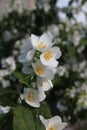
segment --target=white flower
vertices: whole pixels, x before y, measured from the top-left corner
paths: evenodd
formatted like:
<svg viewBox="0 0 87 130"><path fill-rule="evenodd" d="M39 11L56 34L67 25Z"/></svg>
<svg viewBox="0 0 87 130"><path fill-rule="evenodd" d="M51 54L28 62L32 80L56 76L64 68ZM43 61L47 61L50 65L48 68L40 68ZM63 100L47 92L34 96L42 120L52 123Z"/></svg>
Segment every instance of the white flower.
<svg viewBox="0 0 87 130"><path fill-rule="evenodd" d="M45 93L44 92L33 89L29 88L25 89L27 88L24 88L24 98L26 103L33 107L40 107L40 102L44 100L46 97Z"/></svg>
<svg viewBox="0 0 87 130"><path fill-rule="evenodd" d="M10 41L13 37L13 34L7 30L6 30L3 35L4 41L6 42Z"/></svg>
<svg viewBox="0 0 87 130"><path fill-rule="evenodd" d="M59 76L64 76L65 73L66 75L67 70L66 66L61 66L63 65L60 66L57 68L57 72Z"/></svg>
<svg viewBox="0 0 87 130"><path fill-rule="evenodd" d="M9 112L10 108L9 106L4 107L0 105L0 114L7 113Z"/></svg>
<svg viewBox="0 0 87 130"><path fill-rule="evenodd" d="M49 90L49 89L53 88L53 85L51 80L45 78L37 77L37 84L38 90L45 91Z"/></svg>
<svg viewBox="0 0 87 130"><path fill-rule="evenodd" d="M0 77L3 77L9 75L9 71L7 69L3 69L1 70L0 71Z"/></svg>
<svg viewBox="0 0 87 130"><path fill-rule="evenodd" d="M32 63L32 65L36 74L41 77L43 77L47 78L51 80L54 78L54 68L51 68L46 66L42 64L40 60L39 61L38 59L36 63Z"/></svg>
<svg viewBox="0 0 87 130"><path fill-rule="evenodd" d="M59 59L61 55L61 52L59 48L57 47L53 47L49 49L44 52L40 55L40 57L42 64L53 67L57 67L58 63L59 62L55 59Z"/></svg>
<svg viewBox="0 0 87 130"><path fill-rule="evenodd" d="M3 88L9 87L10 85L10 81L8 80L2 79L1 81Z"/></svg>
<svg viewBox="0 0 87 130"><path fill-rule="evenodd" d="M24 40L23 41L24 44L21 46L21 51L20 52L21 54L18 58L19 62L21 62L22 63L31 61L34 55L35 51L32 46L30 39L31 38L28 38Z"/></svg>
<svg viewBox="0 0 87 130"><path fill-rule="evenodd" d="M68 123L62 122L62 121L60 117L59 116L55 116L50 119L43 119L45 118L41 115L40 114L40 119L44 125L46 129L47 130L61 130L65 128L67 124Z"/></svg>
<svg viewBox="0 0 87 130"><path fill-rule="evenodd" d="M2 61L2 68L5 68L1 70L0 71L0 76L5 76L10 74L16 69L16 65L14 57L11 56L5 59L2 59L1 63Z"/></svg>
<svg viewBox="0 0 87 130"><path fill-rule="evenodd" d="M58 25L54 24L50 25L48 27L48 32L50 32L51 33L53 37L55 37L59 35L59 29Z"/></svg>
<svg viewBox="0 0 87 130"><path fill-rule="evenodd" d="M31 41L34 49L39 51L42 52L46 50L50 47L52 47L54 43L52 43L52 39L51 36L46 33L43 34L39 37L33 34L31 36Z"/></svg>
<svg viewBox="0 0 87 130"><path fill-rule="evenodd" d="M14 0L13 4L12 9L18 12L18 13L22 13L24 7L23 6L24 2L23 4L23 1L19 0Z"/></svg>
<svg viewBox="0 0 87 130"><path fill-rule="evenodd" d="M67 107L63 105L61 101L58 101L57 104L57 108L62 112L67 110Z"/></svg>
<svg viewBox="0 0 87 130"><path fill-rule="evenodd" d="M15 57L10 57L12 56L8 57L5 61L7 63L8 69L9 74L13 72L16 68L16 64L14 58Z"/></svg>

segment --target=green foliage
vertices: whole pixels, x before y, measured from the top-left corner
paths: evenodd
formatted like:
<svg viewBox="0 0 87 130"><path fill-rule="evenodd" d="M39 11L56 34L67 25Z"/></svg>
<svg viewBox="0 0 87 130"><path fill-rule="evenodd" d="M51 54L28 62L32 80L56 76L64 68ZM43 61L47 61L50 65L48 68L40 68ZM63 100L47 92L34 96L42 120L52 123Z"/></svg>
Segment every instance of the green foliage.
<svg viewBox="0 0 87 130"><path fill-rule="evenodd" d="M24 84L29 87L30 87L31 80L32 76L30 75L27 76L22 74L23 73L21 73L17 71L15 71L13 75L18 79L20 83Z"/></svg>
<svg viewBox="0 0 87 130"><path fill-rule="evenodd" d="M17 92L11 89L1 88L0 89L0 104L3 106L15 106L16 103L15 102L16 99L18 94L17 93Z"/></svg>
<svg viewBox="0 0 87 130"><path fill-rule="evenodd" d="M0 117L0 130L13 130L13 114L11 113L7 113L9 114L1 114Z"/></svg>
<svg viewBox="0 0 87 130"><path fill-rule="evenodd" d="M18 107L14 108L13 113L14 113L13 124L13 130L20 130L18 129L23 130L25 130L23 129L28 130L32 128L32 130L45 130L45 129L41 122L39 118L39 114L40 115L44 114L42 115L48 118L52 117L51 116L50 110L49 109L46 103L44 105L43 103L39 109L34 109L25 105L26 106L19 105L21 106L16 106Z"/></svg>
<svg viewBox="0 0 87 130"><path fill-rule="evenodd" d="M32 128L32 130L35 130L35 125L33 115L32 110L29 109L25 107L21 106L17 106L17 108L15 108L13 114L14 112L13 126L13 130L20 130L18 129L23 130L25 130L23 129L28 130Z"/></svg>

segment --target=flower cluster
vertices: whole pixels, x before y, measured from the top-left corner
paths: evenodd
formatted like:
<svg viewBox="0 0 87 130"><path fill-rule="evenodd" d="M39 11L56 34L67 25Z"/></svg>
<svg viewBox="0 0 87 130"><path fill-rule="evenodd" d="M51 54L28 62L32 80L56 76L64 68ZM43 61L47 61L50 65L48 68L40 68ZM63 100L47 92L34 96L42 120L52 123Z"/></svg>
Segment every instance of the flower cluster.
<svg viewBox="0 0 87 130"><path fill-rule="evenodd" d="M59 47L53 46L54 45L54 41L53 43L52 40L51 36L46 33L45 33L40 36L40 37L33 34L28 38L22 41L25 43L21 46L20 54L21 53L19 57L18 56L19 63L20 61L23 65L22 72L25 74L32 74L34 71L37 76L36 77L36 89L28 88L24 88L24 95L23 100L24 98L25 102L34 107L40 107L40 102L44 100L46 98L45 91L46 91L53 87L52 81L51 81L54 77L58 63L57 59L59 59L61 55L61 52Z"/></svg>
<svg viewBox="0 0 87 130"><path fill-rule="evenodd" d="M45 33L40 36L40 37L33 34L28 38L22 41L25 43L21 46L20 55L18 58L19 62L21 62L23 65L22 72L25 74L29 74L33 76L33 74L34 72L36 76L34 84L34 88L28 88L24 88L24 93L20 95L20 96L22 100L24 99L26 103L33 107L40 107L40 102L44 100L46 97L45 91L46 91L52 88L53 87L52 80L56 71L58 63L57 59L59 59L61 55L61 52L59 47L53 46L54 45L54 41L53 43L52 40L51 36L46 33ZM40 119L44 125L46 129L47 130L61 130L65 128L66 127L66 123L62 123L61 118L58 116L52 117L51 119L47 119L47 120L41 115L40 114ZM33 85L31 86L33 87Z"/></svg>
<svg viewBox="0 0 87 130"><path fill-rule="evenodd" d="M11 75L14 70L15 72L16 66L16 65L14 57L11 56L7 58L3 58L1 61L1 65L2 69L0 69L0 83L2 84L3 88L10 86L10 81L5 79L4 77Z"/></svg>

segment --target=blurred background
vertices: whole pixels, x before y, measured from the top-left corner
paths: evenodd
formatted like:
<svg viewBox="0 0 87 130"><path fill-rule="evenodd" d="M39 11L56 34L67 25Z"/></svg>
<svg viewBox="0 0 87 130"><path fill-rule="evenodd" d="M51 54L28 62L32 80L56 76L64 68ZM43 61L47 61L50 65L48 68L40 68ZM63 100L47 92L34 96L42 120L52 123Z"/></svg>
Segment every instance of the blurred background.
<svg viewBox="0 0 87 130"><path fill-rule="evenodd" d="M56 45L59 46L62 52L62 56L59 60L59 63L55 77L53 81L54 87L50 92L47 92L47 97L46 101L47 101L50 107L52 115L60 115L64 121L67 121L71 123L67 129L68 130L87 130L87 1L85 0L0 0L0 88L9 88L13 86L14 87L16 82L16 88L19 84L13 73L16 69L17 71L20 69L18 61L19 50L22 43L22 40L26 37L30 36L31 33L38 35L40 35L44 32L48 33L52 36L55 41ZM2 99L0 99L0 103L1 102L6 105L5 101L2 101Z"/></svg>

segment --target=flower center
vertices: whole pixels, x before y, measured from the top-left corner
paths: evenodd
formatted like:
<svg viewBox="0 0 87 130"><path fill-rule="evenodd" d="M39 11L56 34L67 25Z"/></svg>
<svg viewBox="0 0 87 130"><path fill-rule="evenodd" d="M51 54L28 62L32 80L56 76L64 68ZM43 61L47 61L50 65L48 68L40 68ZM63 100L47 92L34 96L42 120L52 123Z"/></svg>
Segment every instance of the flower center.
<svg viewBox="0 0 87 130"><path fill-rule="evenodd" d="M39 66L37 66L36 69L37 74L39 74L39 75L44 73L43 68Z"/></svg>
<svg viewBox="0 0 87 130"><path fill-rule="evenodd" d="M45 49L47 47L46 44L45 44L42 42L41 42L36 46L41 49Z"/></svg>
<svg viewBox="0 0 87 130"><path fill-rule="evenodd" d="M53 125L49 127L48 130L57 130L55 126L56 125Z"/></svg>
<svg viewBox="0 0 87 130"><path fill-rule="evenodd" d="M41 83L40 81L39 87L43 87L46 82L44 79Z"/></svg>
<svg viewBox="0 0 87 130"><path fill-rule="evenodd" d="M46 60L50 60L50 57L51 59L53 55L51 51L47 51L44 56L44 57Z"/></svg>
<svg viewBox="0 0 87 130"><path fill-rule="evenodd" d="M33 101L35 100L34 92L33 91L29 91L31 92L28 92L27 100L32 102Z"/></svg>

